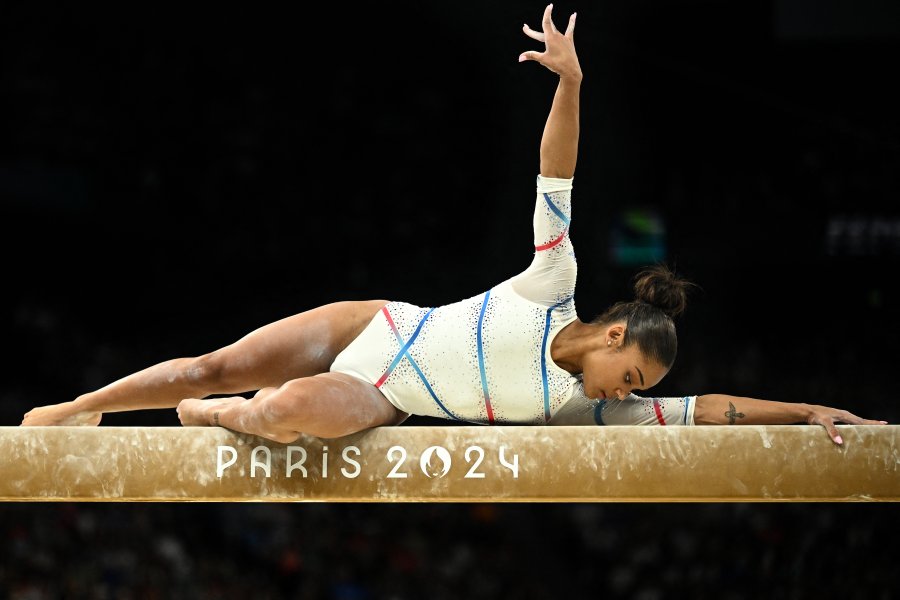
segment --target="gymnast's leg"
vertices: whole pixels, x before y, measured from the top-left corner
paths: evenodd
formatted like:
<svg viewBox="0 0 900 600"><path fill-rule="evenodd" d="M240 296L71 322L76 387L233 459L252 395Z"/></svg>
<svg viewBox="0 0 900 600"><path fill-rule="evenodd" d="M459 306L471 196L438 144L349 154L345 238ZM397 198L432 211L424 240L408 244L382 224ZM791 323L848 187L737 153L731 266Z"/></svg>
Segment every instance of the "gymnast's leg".
<svg viewBox="0 0 900 600"><path fill-rule="evenodd" d="M323 438L337 438L380 425L397 425L409 415L394 407L374 385L342 373L324 373L316 376L292 380L279 387L260 390L253 398L248 400L241 397L209 400L187 399L178 404L179 418L184 426L202 426L217 425L237 431L261 436L282 443L294 442L302 433Z"/></svg>
<svg viewBox="0 0 900 600"><path fill-rule="evenodd" d="M143 409L176 407L183 398L200 398L215 394L232 394L272 387L276 388L289 381L327 372L335 357L359 334L386 303L383 299L378 301L340 302L316 308L261 327L230 345L202 356L169 360L130 375L70 402L35 408L25 415L22 425L97 425L103 413Z"/></svg>

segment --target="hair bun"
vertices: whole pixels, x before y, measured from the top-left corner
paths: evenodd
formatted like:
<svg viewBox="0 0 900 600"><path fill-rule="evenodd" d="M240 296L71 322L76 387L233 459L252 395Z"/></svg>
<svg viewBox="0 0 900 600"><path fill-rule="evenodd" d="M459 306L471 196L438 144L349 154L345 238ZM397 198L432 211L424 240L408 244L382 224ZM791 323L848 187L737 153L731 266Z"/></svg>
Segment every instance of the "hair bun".
<svg viewBox="0 0 900 600"><path fill-rule="evenodd" d="M677 317L685 311L687 302L687 289L696 285L679 277L664 264L658 264L640 271L635 277L634 289L636 300L655 306L671 317Z"/></svg>

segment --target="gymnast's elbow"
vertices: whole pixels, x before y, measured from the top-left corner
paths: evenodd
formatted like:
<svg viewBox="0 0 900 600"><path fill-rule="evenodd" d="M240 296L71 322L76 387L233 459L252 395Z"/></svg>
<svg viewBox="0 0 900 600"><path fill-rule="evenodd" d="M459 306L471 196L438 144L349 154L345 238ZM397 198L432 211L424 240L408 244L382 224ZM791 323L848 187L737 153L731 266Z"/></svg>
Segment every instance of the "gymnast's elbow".
<svg viewBox="0 0 900 600"><path fill-rule="evenodd" d="M717 425L728 424L728 421L723 418L715 409L713 404L715 404L714 395L697 395L694 410L694 425Z"/></svg>
<svg viewBox="0 0 900 600"><path fill-rule="evenodd" d="M694 412L694 424L699 425L738 425L776 423L781 421L769 421L755 414L751 417L747 412L748 403L759 402L748 398L722 394L697 395ZM740 409L735 409L735 404L739 405Z"/></svg>

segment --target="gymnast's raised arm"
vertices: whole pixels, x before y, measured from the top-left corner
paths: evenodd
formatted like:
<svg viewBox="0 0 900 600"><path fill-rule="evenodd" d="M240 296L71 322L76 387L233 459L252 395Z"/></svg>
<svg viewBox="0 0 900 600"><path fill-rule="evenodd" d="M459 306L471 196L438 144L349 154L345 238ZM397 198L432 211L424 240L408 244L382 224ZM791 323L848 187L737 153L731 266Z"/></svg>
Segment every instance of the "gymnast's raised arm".
<svg viewBox="0 0 900 600"><path fill-rule="evenodd" d="M527 24L522 26L526 35L545 44L545 52L531 51L523 52L519 57L520 62L528 60L535 61L559 75L560 79L543 134L540 150L540 174L545 177L569 179L573 177L576 165L579 128L579 96L582 74L574 45L575 12L569 19L565 33L559 33L551 19L552 5L547 5L542 20L542 32L533 31Z"/></svg>

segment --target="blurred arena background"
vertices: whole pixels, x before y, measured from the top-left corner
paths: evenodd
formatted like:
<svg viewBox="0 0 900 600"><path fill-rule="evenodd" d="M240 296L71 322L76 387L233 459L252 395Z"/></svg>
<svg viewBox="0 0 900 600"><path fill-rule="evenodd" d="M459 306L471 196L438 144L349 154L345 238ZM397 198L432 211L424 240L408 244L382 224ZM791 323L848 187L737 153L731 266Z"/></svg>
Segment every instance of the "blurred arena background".
<svg viewBox="0 0 900 600"><path fill-rule="evenodd" d="M3 257L1 425L16 425L31 406L65 401L157 361L208 352L278 318L339 299L389 298L432 306L474 295L525 268L531 259L531 219L540 138L556 79L537 64L515 62L520 51L540 47L521 33L521 23L539 26L542 2L501 2L475 5L429 2L281 9L256 5L168 8L146 2L111 9L37 2L0 8L0 249ZM587 320L618 299L630 299L630 279L641 266L661 259L701 286L681 323L679 359L655 395L722 393L830 405L896 424L900 415L889 378L896 367L900 316L896 281L900 264L900 96L895 87L900 47L900 6L889 0L618 1L555 4L557 25L578 10L576 42L583 70L581 151L575 181L572 237L579 258L578 314ZM669 597L684 591L697 598L807 597L890 598L897 518L892 506L844 505L101 505L69 504L0 506L0 596L12 598L432 598ZM106 415L107 425L178 425L174 410ZM444 424L412 417L409 424Z"/></svg>

